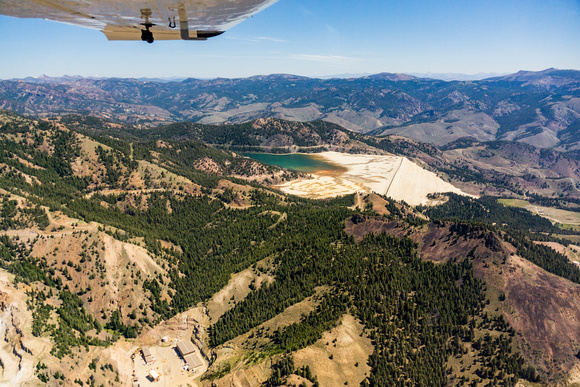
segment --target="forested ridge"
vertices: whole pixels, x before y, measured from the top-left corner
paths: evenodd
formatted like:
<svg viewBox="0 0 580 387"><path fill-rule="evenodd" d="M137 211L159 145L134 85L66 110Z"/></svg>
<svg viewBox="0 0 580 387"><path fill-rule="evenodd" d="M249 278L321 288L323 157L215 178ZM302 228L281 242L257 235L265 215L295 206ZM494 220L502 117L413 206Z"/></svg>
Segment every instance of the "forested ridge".
<svg viewBox="0 0 580 387"><path fill-rule="evenodd" d="M30 293L35 336L52 336L54 357L71 356L71 348L108 345L119 337L134 338L146 327L152 326L211 298L236 274L267 259L272 260L268 271L274 282L253 289L246 298L224 313L210 329L209 348L215 348L251 330L311 296L317 298L317 307L298 322L266 334L267 341L247 345L254 359L288 355L280 366L275 366L267 385L281 385L291 373L308 375L306 368L294 369L290 354L315 343L346 314L352 314L364 327L364 337L371 339L374 351L367 361L372 371L360 385L514 385L520 377L535 381L540 379L519 353L513 330L499 311L486 309L490 296L484 281L475 277L472 256L438 265L421 259L414 241L383 234L367 236L359 242L345 232L345 222L358 214L378 216L369 206L364 211L352 209L354 195L318 202L285 195L229 177L230 186L244 183L243 189L224 188L224 175L191 169L195 161L206 157L225 167L222 173L243 174L244 164L232 154L192 140L167 139L163 149L150 140L92 138L95 155L89 155L82 135L52 124L11 121L0 128L0 187L4 192L0 200L0 226L4 231L32 227L43 231L50 223L47 215L58 211L74 219L99 223L99 229L120 241L140 241L163 269L146 278L131 274L131 281L145 293L150 303L93 315L88 310L91 285L74 289L72 278L83 273L89 263L98 269L95 280L105 283L98 242L75 230L86 241L79 264L70 261L49 266L46 257L31 256L34 241L20 242L4 236L0 240L0 265L20 282L45 284L45 291ZM546 247L532 243L535 233L556 232L549 222L516 209L500 211L495 198L469 199L451 195L447 203L435 208L418 208L433 220L453 223L456 234L477 221L516 247L520 255L548 271L578 283L578 269ZM427 221L403 204L386 199L387 219L396 219L409 229L424 227ZM466 363L460 373L448 363L454 357ZM78 174L89 158L95 167L93 173ZM190 179L191 192L174 175ZM47 324L53 309L57 315L56 323ZM161 170L143 169L143 162L157 166ZM245 206L232 208L234 200L244 201ZM98 337L103 329L109 334L105 340ZM137 173L144 185L135 184ZM56 308L47 300L59 300Z"/></svg>
<svg viewBox="0 0 580 387"><path fill-rule="evenodd" d="M361 320L375 345L375 351L369 360L373 373L362 385L442 385L453 379L446 363L449 357L470 353L479 359L473 371L481 378L513 385L522 374L524 361L519 354L500 348L504 346L511 348L513 331L501 316L490 316L482 311L486 303L483 281L474 278L472 264L467 258L459 264L451 263L439 265L423 261L416 255L414 243L408 239L399 239L385 235L369 236L358 244L349 236L320 231L320 238L293 238L292 249L280 252L276 274L276 282L255 292L222 317L212 328L212 345L218 345L248 331L279 313L288 306L313 294L314 287L324 285L330 289L317 309L301 321L273 334L271 343L259 351L290 352L312 344L347 311ZM479 341L484 336L485 350ZM458 384L469 383L465 377Z"/></svg>

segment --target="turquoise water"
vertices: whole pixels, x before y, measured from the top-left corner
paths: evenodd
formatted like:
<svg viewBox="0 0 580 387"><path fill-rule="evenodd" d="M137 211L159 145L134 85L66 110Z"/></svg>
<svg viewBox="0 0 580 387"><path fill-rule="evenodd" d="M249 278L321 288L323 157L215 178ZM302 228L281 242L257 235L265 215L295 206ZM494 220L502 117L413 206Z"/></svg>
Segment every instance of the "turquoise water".
<svg viewBox="0 0 580 387"><path fill-rule="evenodd" d="M244 156L251 158L269 165L273 165L292 170L305 173L313 173L321 171L341 171L341 167L324 161L315 155L303 154L278 154L256 153L243 153Z"/></svg>

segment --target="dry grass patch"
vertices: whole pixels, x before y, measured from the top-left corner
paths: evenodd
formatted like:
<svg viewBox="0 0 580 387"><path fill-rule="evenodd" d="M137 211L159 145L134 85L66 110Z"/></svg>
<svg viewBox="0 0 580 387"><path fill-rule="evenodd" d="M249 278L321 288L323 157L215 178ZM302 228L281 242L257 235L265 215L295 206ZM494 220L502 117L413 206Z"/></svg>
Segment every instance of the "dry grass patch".
<svg viewBox="0 0 580 387"><path fill-rule="evenodd" d="M367 362L374 349L370 339L363 335L363 327L351 314L346 314L340 320L337 327L323 334L322 338L313 345L298 351L294 355L295 363L297 367L308 365L316 376L321 386L336 386L343 385L358 386L370 373L370 367Z"/></svg>
<svg viewBox="0 0 580 387"><path fill-rule="evenodd" d="M210 317L211 324L214 324L221 316L234 307L238 303L244 300L252 290L250 286L252 285L257 289L261 287L263 283L271 283L275 280L273 277L252 267L232 275L228 284L213 296L207 303L208 314ZM271 260L266 259L259 262L260 267L268 267Z"/></svg>

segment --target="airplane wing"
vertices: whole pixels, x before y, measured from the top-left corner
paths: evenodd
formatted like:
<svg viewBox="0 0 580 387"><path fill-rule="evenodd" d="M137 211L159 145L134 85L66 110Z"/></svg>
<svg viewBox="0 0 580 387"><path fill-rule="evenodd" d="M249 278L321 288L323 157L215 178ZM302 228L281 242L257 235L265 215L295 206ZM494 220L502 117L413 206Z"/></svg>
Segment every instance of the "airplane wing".
<svg viewBox="0 0 580 387"><path fill-rule="evenodd" d="M99 30L103 32L109 40L143 40L152 43L153 39L162 40L205 40L210 37L216 36L276 2L278 0L0 0L0 14L22 18L41 18Z"/></svg>

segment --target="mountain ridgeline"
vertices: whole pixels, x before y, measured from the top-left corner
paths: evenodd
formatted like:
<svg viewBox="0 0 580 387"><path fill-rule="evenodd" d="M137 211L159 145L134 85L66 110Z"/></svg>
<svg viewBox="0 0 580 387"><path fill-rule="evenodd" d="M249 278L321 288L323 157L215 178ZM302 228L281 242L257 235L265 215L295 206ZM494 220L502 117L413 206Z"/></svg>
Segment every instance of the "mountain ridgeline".
<svg viewBox="0 0 580 387"><path fill-rule="evenodd" d="M537 72L521 71L512 75L475 81L445 81L387 73L351 79L318 79L289 75L258 76L240 79L187 80L164 82L130 79L89 79L73 77L55 78L44 77L0 81L0 108L42 117L60 116L73 113L97 116L123 122L149 126L172 122L189 121L208 124L223 123L240 123L261 118L272 117L302 122L320 120L336 123L352 131L378 135L395 134L442 146L464 137L470 137L478 141L506 140L523 142L539 147L568 151L577 150L580 126L580 71L548 69Z"/></svg>

